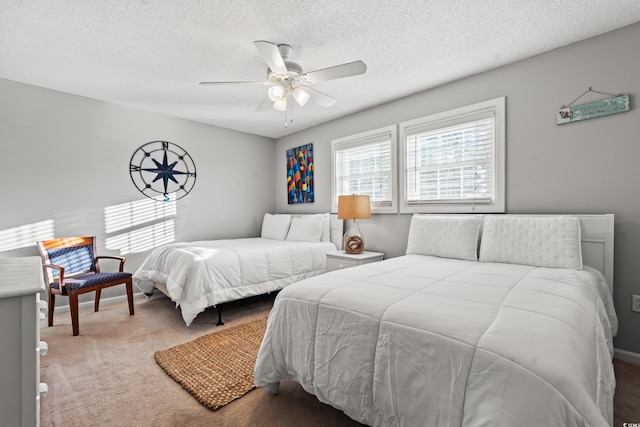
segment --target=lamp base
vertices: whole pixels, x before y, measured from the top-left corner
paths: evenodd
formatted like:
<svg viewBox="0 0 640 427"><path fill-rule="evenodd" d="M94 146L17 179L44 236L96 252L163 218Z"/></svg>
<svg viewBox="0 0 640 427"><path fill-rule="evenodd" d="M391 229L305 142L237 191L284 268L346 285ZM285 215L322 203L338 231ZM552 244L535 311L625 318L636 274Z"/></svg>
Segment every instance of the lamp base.
<svg viewBox="0 0 640 427"><path fill-rule="evenodd" d="M361 254L364 250L364 241L358 225L354 219L352 225L347 231L344 235L344 239L343 244L345 252L349 254Z"/></svg>
<svg viewBox="0 0 640 427"><path fill-rule="evenodd" d="M351 236L345 237L344 242L344 249L346 253L351 254L361 254L364 250L364 242L362 236L353 235Z"/></svg>

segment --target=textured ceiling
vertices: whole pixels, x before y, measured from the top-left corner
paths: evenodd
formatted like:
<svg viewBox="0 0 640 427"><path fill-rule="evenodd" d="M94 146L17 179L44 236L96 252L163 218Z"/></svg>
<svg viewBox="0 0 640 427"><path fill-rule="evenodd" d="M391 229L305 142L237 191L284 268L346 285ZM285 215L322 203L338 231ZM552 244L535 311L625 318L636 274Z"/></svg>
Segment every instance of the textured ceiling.
<svg viewBox="0 0 640 427"><path fill-rule="evenodd" d="M481 0L416 0L382 1L323 0L314 2L297 0L254 1L184 0L2 0L0 7L0 78L16 81L275 138L370 107L640 21L640 0L539 0L535 1ZM303 108L293 108L293 123L284 128L285 113L254 111L266 94L267 86L198 86L199 81L265 80L267 67L254 46L255 39L292 45L291 59L309 71L362 59L368 67L365 75L318 83L312 87L337 98L336 105L326 108L309 103Z"/></svg>

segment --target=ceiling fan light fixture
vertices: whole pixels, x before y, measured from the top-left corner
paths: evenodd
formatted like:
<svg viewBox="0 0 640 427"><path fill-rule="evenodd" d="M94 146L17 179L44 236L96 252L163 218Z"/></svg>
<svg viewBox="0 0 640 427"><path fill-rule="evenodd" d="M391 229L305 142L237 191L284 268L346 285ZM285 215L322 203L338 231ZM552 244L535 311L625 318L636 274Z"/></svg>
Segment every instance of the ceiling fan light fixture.
<svg viewBox="0 0 640 427"><path fill-rule="evenodd" d="M277 44L263 40L258 40L253 43L267 66L267 81L242 81L200 82L201 85L259 84L271 86L268 90L267 96L263 99L255 110L259 112L269 111L271 101L275 111L286 112L285 127L294 122L292 117L294 104L293 98L298 105L302 107L311 99L313 103L317 104L323 107L331 107L336 103L336 99L308 86L315 83L364 74L367 68L366 64L362 61L358 60L308 72L304 72L302 66L295 62L289 61L292 50L291 46L286 44Z"/></svg>
<svg viewBox="0 0 640 427"><path fill-rule="evenodd" d="M273 107L277 110L282 112L286 111L287 105L287 98L284 96L274 102Z"/></svg>
<svg viewBox="0 0 640 427"><path fill-rule="evenodd" d="M301 107L305 105L309 99L310 98L310 94L302 88L298 87L293 90L292 93L293 96L296 101Z"/></svg>
<svg viewBox="0 0 640 427"><path fill-rule="evenodd" d="M274 103L279 101L285 94L285 88L279 85L273 85L268 91L268 95L269 97Z"/></svg>

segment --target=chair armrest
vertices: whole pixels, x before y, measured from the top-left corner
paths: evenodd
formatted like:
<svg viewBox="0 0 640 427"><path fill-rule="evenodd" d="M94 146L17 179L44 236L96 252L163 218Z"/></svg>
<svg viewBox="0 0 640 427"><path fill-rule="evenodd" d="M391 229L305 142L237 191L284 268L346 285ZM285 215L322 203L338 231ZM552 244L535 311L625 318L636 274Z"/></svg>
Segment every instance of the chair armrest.
<svg viewBox="0 0 640 427"><path fill-rule="evenodd" d="M43 264L43 268L47 268L57 270L59 271L59 279L60 291L64 286L64 267L58 265L50 264Z"/></svg>
<svg viewBox="0 0 640 427"><path fill-rule="evenodd" d="M119 272L123 272L124 270L124 264L126 260L126 258L125 257L111 256L98 256L94 259L97 261L100 259L109 259L118 260L120 261L119 268Z"/></svg>

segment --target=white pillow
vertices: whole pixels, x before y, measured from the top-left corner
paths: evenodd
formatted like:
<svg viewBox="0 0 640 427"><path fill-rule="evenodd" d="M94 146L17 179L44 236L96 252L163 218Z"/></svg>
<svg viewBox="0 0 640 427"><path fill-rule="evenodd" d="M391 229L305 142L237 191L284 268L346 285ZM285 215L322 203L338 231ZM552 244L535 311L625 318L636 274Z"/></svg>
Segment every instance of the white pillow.
<svg viewBox="0 0 640 427"><path fill-rule="evenodd" d="M323 242L330 242L331 240L331 227L330 214L328 213L324 213L326 214L322 214L323 226L321 238L320 240Z"/></svg>
<svg viewBox="0 0 640 427"><path fill-rule="evenodd" d="M417 254L477 261L477 252L479 232L482 222L482 216L447 216L419 215L415 214L412 218L408 237L407 254Z"/></svg>
<svg viewBox="0 0 640 427"><path fill-rule="evenodd" d="M273 215L268 213L264 215L261 233L261 237L276 240L285 240L289 229L291 219L289 214L279 214Z"/></svg>
<svg viewBox="0 0 640 427"><path fill-rule="evenodd" d="M322 235L323 227L323 222L322 215L306 215L304 216L292 218L291 224L287 235L286 240L291 241L300 241L319 242Z"/></svg>
<svg viewBox="0 0 640 427"><path fill-rule="evenodd" d="M486 216L484 220L480 251L480 262L496 262L529 265L540 267L563 268L582 270L581 238L580 221L578 217L570 216L529 217L523 216Z"/></svg>

